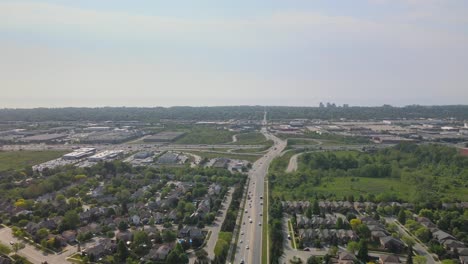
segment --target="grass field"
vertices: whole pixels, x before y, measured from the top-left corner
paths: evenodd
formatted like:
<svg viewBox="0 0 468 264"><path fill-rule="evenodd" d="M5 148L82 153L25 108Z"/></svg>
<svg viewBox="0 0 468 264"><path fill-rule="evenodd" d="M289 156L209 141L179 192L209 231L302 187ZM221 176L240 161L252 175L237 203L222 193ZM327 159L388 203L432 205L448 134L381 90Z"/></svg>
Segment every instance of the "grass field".
<svg viewBox="0 0 468 264"><path fill-rule="evenodd" d="M345 196L352 195L356 197L360 195L373 194L377 196L383 193L393 194L397 197L407 201L411 199L412 195L416 192L416 186L407 184L399 179L385 178L344 177L331 178L331 177L322 178L322 182L319 186L315 186L311 183L305 183L295 188L296 192L291 192L290 188L282 187L275 185L272 191L274 197L283 197L287 200L292 199L302 199L307 200L317 194L330 195L334 195L340 199ZM460 187L452 186L450 190L441 191L444 197L449 198L455 198L464 201L468 201L468 189L461 186ZM301 198L299 194L303 194Z"/></svg>
<svg viewBox="0 0 468 264"><path fill-rule="evenodd" d="M10 170L17 170L25 168L25 167L39 164L43 162L57 158L70 151L56 151L48 150L46 151L18 151L0 152L0 172Z"/></svg>
<svg viewBox="0 0 468 264"><path fill-rule="evenodd" d="M270 146L274 143L270 140L267 140L262 133L256 132L250 132L248 133L244 133L236 135L237 139L237 142L231 144L242 145L265 145Z"/></svg>
<svg viewBox="0 0 468 264"><path fill-rule="evenodd" d="M233 159L245 160L248 161L253 162L260 158L262 156L260 155L247 155L240 153L239 154L233 153L215 153L211 152L195 151L185 151L185 152L194 154L204 158L212 159L213 158L223 157Z"/></svg>

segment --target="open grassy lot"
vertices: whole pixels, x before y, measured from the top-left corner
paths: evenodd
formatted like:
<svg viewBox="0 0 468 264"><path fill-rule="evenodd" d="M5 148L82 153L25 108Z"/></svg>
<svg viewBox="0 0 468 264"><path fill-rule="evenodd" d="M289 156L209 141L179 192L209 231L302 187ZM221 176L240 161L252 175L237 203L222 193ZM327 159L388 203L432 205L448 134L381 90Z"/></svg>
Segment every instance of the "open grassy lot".
<svg viewBox="0 0 468 264"><path fill-rule="evenodd" d="M296 192L291 192L289 188L279 187L277 184L273 190L273 196L278 196L283 197L288 200L291 199L303 199L307 200L316 195L322 194L327 196L330 195L334 196L340 199L345 196L354 195L355 197L359 197L359 195L373 194L377 196L382 193L387 192L394 192L399 197L406 200L410 198L410 194L414 191L414 186L407 185L397 179L368 178L358 177L352 177L334 178L328 177L322 180L322 184L316 186L312 183L306 183L298 186Z"/></svg>
<svg viewBox="0 0 468 264"><path fill-rule="evenodd" d="M69 151L56 151L49 150L45 151L16 151L0 152L0 171L15 170L22 169L28 166L36 165L49 160L55 159L59 157L68 152Z"/></svg>
<svg viewBox="0 0 468 264"><path fill-rule="evenodd" d="M266 145L270 146L274 143L270 140L267 140L262 133L258 132L250 132L248 133L244 133L236 135L237 139L237 142L231 144L242 145Z"/></svg>
<svg viewBox="0 0 468 264"><path fill-rule="evenodd" d="M300 145L306 142L306 140L314 139L321 142L325 145L342 145L365 144L372 144L368 139L360 137L344 136L335 134L323 133L325 134L320 134L313 132L307 132L303 134L287 134L281 133L277 136L283 139L293 140L291 144ZM314 144L311 140L308 144Z"/></svg>
<svg viewBox="0 0 468 264"><path fill-rule="evenodd" d="M254 162L262 156L260 155L247 155L239 153L240 154L234 153L216 153L212 152L194 151L185 151L185 152L194 154L204 158L212 159L213 158L223 157L233 159L245 160L247 161Z"/></svg>
<svg viewBox="0 0 468 264"><path fill-rule="evenodd" d="M180 144L222 144L232 142L232 137L235 133L222 129L218 129L214 127L197 127L195 126L188 130L183 130L188 133L174 142Z"/></svg>

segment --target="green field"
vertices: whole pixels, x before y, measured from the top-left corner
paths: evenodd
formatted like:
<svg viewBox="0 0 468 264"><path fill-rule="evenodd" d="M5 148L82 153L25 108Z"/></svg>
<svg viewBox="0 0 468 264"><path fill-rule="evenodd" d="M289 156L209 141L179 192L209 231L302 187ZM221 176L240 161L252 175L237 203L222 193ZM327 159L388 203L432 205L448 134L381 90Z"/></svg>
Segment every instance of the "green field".
<svg viewBox="0 0 468 264"><path fill-rule="evenodd" d="M319 142L326 146L329 145L339 145L372 144L368 139L360 137L344 136L335 134L327 133L320 134L313 132L307 132L303 134L278 134L278 138L279 137L283 139L288 139L288 145L313 145Z"/></svg>
<svg viewBox="0 0 468 264"><path fill-rule="evenodd" d="M28 166L36 165L59 157L68 152L69 151L55 151L49 150L47 151L18 151L0 152L0 172L10 170L17 170L22 169Z"/></svg>
<svg viewBox="0 0 468 264"><path fill-rule="evenodd" d="M236 135L237 139L237 142L231 144L240 145L266 145L270 146L274 143L270 140L267 140L262 133L256 132L250 132L248 133L244 133Z"/></svg>
<svg viewBox="0 0 468 264"><path fill-rule="evenodd" d="M245 160L248 161L253 162L260 158L262 156L260 155L250 155L231 153L215 153L211 152L195 151L186 151L187 153L191 153L199 156L203 158L207 158L209 159L223 157L233 159Z"/></svg>
<svg viewBox="0 0 468 264"><path fill-rule="evenodd" d="M175 143L180 144L223 144L227 143L232 142L232 137L234 133L223 129L219 129L212 127L193 127L189 130L184 130L188 133L182 137L178 139Z"/></svg>

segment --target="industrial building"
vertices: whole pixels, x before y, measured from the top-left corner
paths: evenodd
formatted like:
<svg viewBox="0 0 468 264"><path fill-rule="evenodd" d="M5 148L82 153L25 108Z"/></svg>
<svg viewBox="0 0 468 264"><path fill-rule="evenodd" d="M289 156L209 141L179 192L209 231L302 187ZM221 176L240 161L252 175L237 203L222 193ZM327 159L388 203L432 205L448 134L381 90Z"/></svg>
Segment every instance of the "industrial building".
<svg viewBox="0 0 468 264"><path fill-rule="evenodd" d="M96 150L95 148L81 148L69 153L62 156L62 159L67 160L78 160L92 155L95 154Z"/></svg>
<svg viewBox="0 0 468 264"><path fill-rule="evenodd" d="M118 131L111 131L97 132L89 134L86 138L79 140L83 143L96 144L103 143L116 144L124 142L133 139L137 138L142 135L142 133L138 131L132 131L120 130Z"/></svg>
<svg viewBox="0 0 468 264"><path fill-rule="evenodd" d="M134 155L134 159L145 159L149 157L152 157L153 155L153 153L152 152L148 152L144 151L146 152L140 152Z"/></svg>
<svg viewBox="0 0 468 264"><path fill-rule="evenodd" d="M142 141L146 142L171 142L176 140L185 135L185 132L165 131L167 132L161 132L157 134L147 137Z"/></svg>
<svg viewBox="0 0 468 264"><path fill-rule="evenodd" d="M107 150L102 152L101 152L94 155L88 158L88 161L91 162L97 162L115 159L120 157L123 156L123 150Z"/></svg>
<svg viewBox="0 0 468 264"><path fill-rule="evenodd" d="M171 152L166 152L166 153L159 157L157 161L158 164L177 164L179 161L179 154Z"/></svg>
<svg viewBox="0 0 468 264"><path fill-rule="evenodd" d="M224 158L220 158L216 159L216 160L212 166L214 168L222 168L226 169L227 168L230 161L230 159Z"/></svg>
<svg viewBox="0 0 468 264"><path fill-rule="evenodd" d="M51 142L66 138L68 136L65 134L40 134L38 135L30 136L22 138L21 141L31 143L44 143Z"/></svg>

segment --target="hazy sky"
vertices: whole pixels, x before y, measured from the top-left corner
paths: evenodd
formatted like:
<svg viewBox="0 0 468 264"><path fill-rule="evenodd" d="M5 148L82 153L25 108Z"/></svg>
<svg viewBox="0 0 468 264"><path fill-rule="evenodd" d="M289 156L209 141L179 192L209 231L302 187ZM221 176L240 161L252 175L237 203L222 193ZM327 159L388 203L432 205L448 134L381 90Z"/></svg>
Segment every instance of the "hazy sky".
<svg viewBox="0 0 468 264"><path fill-rule="evenodd" d="M468 0L210 0L179 1L175 0L92 0L0 1L0 107L122 106L221 105L317 105L321 100L354 105L461 104L468 104Z"/></svg>

